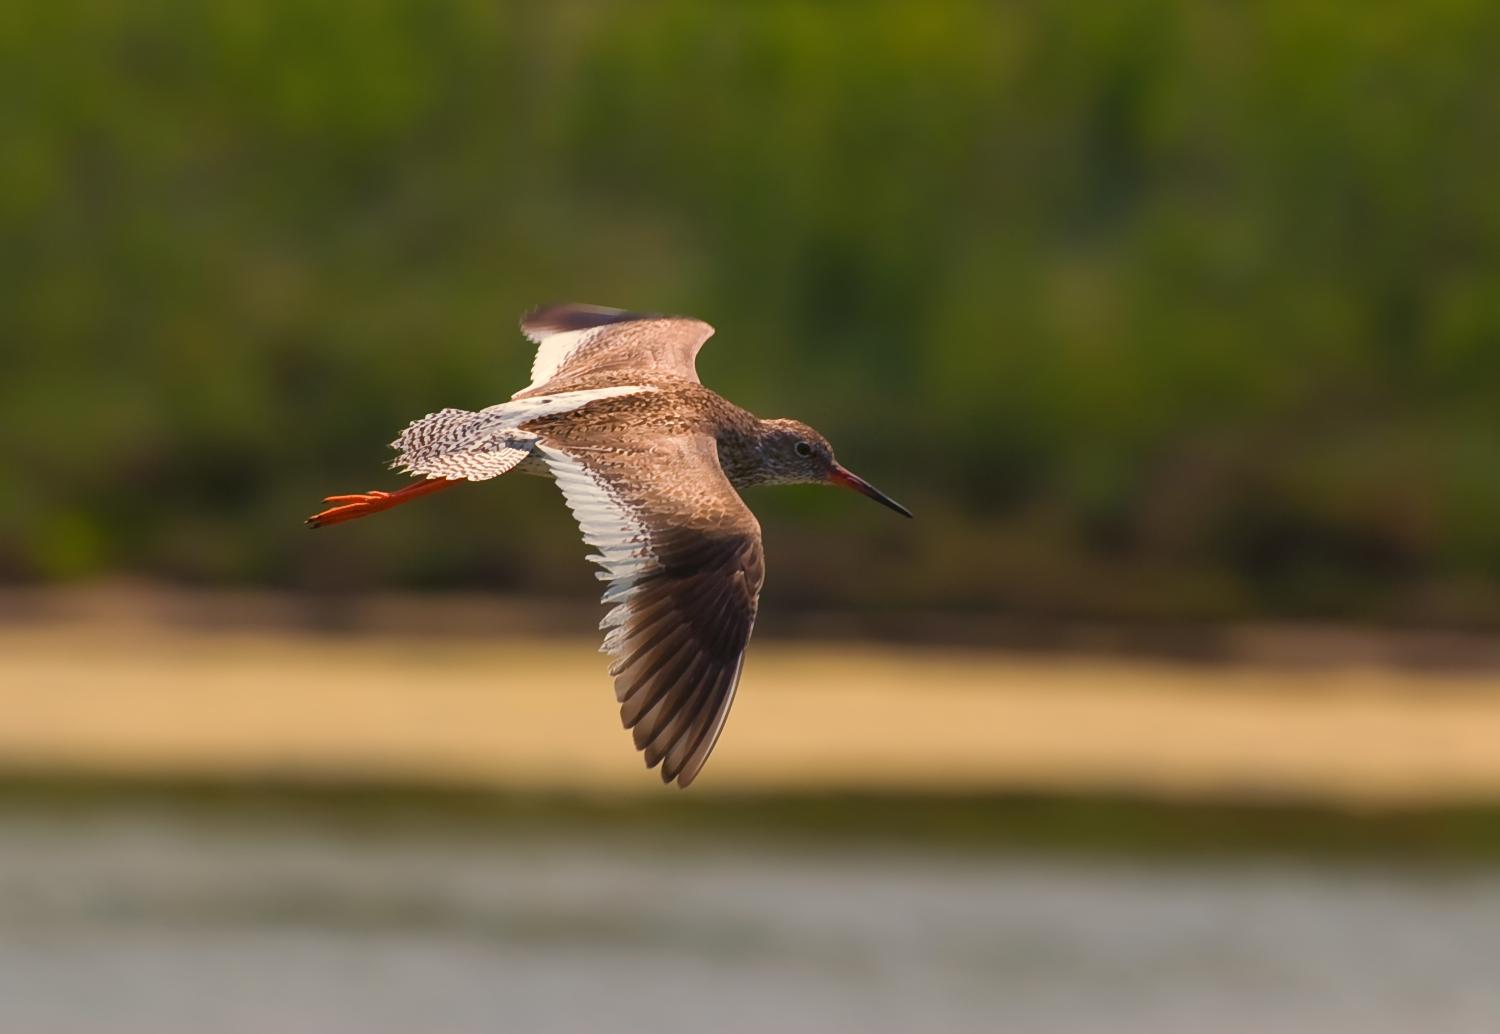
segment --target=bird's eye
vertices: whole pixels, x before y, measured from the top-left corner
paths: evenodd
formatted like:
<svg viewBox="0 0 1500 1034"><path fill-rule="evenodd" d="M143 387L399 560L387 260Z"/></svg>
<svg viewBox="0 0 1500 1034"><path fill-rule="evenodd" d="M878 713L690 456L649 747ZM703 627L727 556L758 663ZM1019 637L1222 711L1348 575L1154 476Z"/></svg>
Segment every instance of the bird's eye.
<svg viewBox="0 0 1500 1034"><path fill-rule="evenodd" d="M799 456L806 457L812 455L812 447L805 441L798 441L795 446L795 451Z"/></svg>

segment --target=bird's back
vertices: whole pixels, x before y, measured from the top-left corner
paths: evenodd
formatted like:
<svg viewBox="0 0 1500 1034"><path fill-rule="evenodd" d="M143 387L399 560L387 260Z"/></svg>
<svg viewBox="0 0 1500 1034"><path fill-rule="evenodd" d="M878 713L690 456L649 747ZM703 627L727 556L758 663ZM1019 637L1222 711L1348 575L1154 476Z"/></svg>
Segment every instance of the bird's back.
<svg viewBox="0 0 1500 1034"><path fill-rule="evenodd" d="M600 398L570 412L543 415L520 426L536 434L566 429L570 439L592 438L604 442L624 436L666 436L684 434L706 434L717 439L727 435L753 433L757 418L697 382L671 377L631 378L626 371L608 370L553 383L545 394L528 393L520 398L536 400L563 393L588 393L636 388L640 390Z"/></svg>

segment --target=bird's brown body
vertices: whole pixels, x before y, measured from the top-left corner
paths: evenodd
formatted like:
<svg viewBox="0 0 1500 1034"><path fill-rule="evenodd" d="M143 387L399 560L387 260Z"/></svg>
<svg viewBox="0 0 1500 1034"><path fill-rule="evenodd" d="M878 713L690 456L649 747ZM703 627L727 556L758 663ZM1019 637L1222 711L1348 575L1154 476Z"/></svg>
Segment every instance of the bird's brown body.
<svg viewBox="0 0 1500 1034"><path fill-rule="evenodd" d="M909 516L907 511L840 466L824 437L794 420L762 420L700 384L692 360L713 329L697 319L650 316L588 306L568 305L538 309L523 320L521 329L539 345L531 384L505 403L476 412L446 409L415 422L393 443L400 453L396 466L427 479L398 492L329 497L337 505L308 520L314 527L359 517L464 481L489 479L512 469L555 478L609 582L603 601L615 604L602 623L623 720L650 767L661 765L663 779L688 786L707 759L728 714L756 613L765 568L759 525L736 491L756 485L828 482L853 488Z"/></svg>
<svg viewBox="0 0 1500 1034"><path fill-rule="evenodd" d="M796 470L783 471L768 461L761 439L781 433L787 421L764 421L702 385L668 377L653 383L656 391L602 399L577 412L542 417L520 425L526 430L542 434L587 430L592 437L618 441L644 432L664 436L703 434L714 439L721 469L735 490L777 483L797 483ZM530 456L517 469L527 473L551 476L543 461ZM582 390L610 386L606 383L581 383L566 390Z"/></svg>

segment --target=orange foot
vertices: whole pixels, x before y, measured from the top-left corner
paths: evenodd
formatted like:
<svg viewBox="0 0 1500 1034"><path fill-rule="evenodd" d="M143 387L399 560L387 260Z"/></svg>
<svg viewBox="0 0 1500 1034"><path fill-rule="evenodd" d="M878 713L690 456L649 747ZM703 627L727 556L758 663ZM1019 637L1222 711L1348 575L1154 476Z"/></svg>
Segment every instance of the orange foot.
<svg viewBox="0 0 1500 1034"><path fill-rule="evenodd" d="M418 482L393 492L379 490L357 494L328 496L324 499L324 503L337 504L306 519L308 527L317 528L374 514L431 493L460 484L460 480L435 478Z"/></svg>

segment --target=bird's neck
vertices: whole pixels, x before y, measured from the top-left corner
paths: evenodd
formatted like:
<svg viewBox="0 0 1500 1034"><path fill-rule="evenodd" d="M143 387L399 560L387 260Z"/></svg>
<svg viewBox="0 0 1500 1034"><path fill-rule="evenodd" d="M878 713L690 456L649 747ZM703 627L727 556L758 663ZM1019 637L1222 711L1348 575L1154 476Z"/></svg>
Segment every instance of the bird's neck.
<svg viewBox="0 0 1500 1034"><path fill-rule="evenodd" d="M776 483L775 472L766 465L762 440L774 430L770 424L741 409L736 417L720 429L716 437L720 465L731 484L737 489Z"/></svg>

